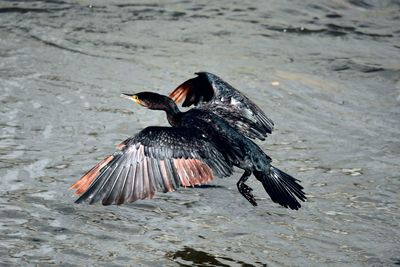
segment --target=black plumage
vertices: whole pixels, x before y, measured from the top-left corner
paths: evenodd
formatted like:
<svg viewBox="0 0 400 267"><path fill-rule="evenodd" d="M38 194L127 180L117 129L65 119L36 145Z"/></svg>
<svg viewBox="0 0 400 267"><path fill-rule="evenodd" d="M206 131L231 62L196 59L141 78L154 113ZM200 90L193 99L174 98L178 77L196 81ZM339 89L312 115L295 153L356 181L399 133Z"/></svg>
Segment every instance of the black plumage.
<svg viewBox="0 0 400 267"><path fill-rule="evenodd" d="M154 93L144 92L133 95L124 94L124 96L149 109L164 110L172 127L148 127L120 144L117 151L100 162L72 186L79 196L77 203L85 201L93 203L101 200L104 205L113 204L120 204L146 198L152 198L156 191L166 192L175 190L181 186L190 186L207 183L217 176L222 177L231 176L234 165L245 171L237 183L238 190L252 205L258 205L251 189L245 183L252 173L261 182L273 201L291 209L297 209L301 206L297 199L304 201L306 198L302 188L293 177L272 166L271 159L248 137L262 139L272 131L273 123L253 102L231 86L213 74L200 72L198 77L188 80L171 93L172 98ZM174 101L184 101L184 106L197 105L197 107L181 113Z"/></svg>
<svg viewBox="0 0 400 267"><path fill-rule="evenodd" d="M241 133L253 139L257 138L265 141L265 137L272 132L274 124L265 114L261 109L243 94L232 86L214 74L206 72L198 72L196 77L188 80L181 84L174 90L169 95L174 101L178 103L183 101L182 106L187 107L193 105L200 109L210 111L220 116L229 122L231 126Z"/></svg>
<svg viewBox="0 0 400 267"><path fill-rule="evenodd" d="M132 138L127 139L119 145L120 150L114 153L111 160L104 166L98 170L98 174L94 177L85 191L78 199L78 203L86 200L91 203L101 200L104 205L113 204L120 204L146 198L152 198L156 191L166 192L175 190L182 185L186 186L199 185L212 180L211 169L216 176L224 177L232 174L232 167L218 150L201 135L189 128L175 127L147 127ZM79 190L80 186L73 189Z"/></svg>

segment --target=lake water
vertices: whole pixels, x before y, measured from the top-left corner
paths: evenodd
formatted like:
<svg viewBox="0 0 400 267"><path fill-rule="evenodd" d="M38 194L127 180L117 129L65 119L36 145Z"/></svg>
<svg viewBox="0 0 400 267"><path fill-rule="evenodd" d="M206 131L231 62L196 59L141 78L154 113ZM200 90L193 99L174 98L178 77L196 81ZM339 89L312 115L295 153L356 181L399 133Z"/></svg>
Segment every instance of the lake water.
<svg viewBox="0 0 400 267"><path fill-rule="evenodd" d="M0 1L0 265L35 265L187 266L387 266L400 264L400 1L345 0L323 1L173 1L71 1L53 0L49 1ZM259 207L252 207L236 190L240 172L227 179L216 179L208 188L189 188L167 194L157 193L156 198L120 206L76 205L69 186L100 159L114 151L116 144L149 125L167 125L164 113L145 109L119 97L122 92L154 91L166 94L197 71L208 71L217 74L254 100L276 124L275 132L259 145L274 159L274 164L302 181L309 199L298 212L284 209L270 200L261 185L253 177L249 182L258 200Z"/></svg>

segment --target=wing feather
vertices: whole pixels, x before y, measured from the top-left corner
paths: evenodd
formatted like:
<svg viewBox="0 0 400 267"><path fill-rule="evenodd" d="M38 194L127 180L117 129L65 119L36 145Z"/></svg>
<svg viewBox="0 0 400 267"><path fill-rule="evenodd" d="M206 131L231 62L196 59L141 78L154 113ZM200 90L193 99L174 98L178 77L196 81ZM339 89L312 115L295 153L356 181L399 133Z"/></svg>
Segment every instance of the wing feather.
<svg viewBox="0 0 400 267"><path fill-rule="evenodd" d="M186 81L173 90L169 95L175 102L179 103L183 101L182 106L187 107L193 105L200 109L205 109L212 112L228 121L230 124L240 132L250 138L264 140L266 136L272 132L274 124L257 105L242 93L214 74L206 72L198 72L196 77Z"/></svg>
<svg viewBox="0 0 400 267"><path fill-rule="evenodd" d="M71 187L79 197L75 202L80 203L86 201L90 204L101 201L103 205L118 204L135 201L139 199L152 198L156 191L168 192L173 191L182 186L191 186L206 183L212 180L214 176L229 176L232 172L232 164L224 161L225 157L218 151L216 147L194 131L187 128L155 127L148 127L140 132L134 137L126 140L119 145L116 152L99 163L89 171Z"/></svg>
<svg viewBox="0 0 400 267"><path fill-rule="evenodd" d="M129 191L126 190L128 189L130 185L129 182L130 180L128 179L131 169L132 165L129 164L129 165L125 170L122 186L120 190L120 193L117 200L117 204L120 204L124 202L124 200L127 196L129 192Z"/></svg>

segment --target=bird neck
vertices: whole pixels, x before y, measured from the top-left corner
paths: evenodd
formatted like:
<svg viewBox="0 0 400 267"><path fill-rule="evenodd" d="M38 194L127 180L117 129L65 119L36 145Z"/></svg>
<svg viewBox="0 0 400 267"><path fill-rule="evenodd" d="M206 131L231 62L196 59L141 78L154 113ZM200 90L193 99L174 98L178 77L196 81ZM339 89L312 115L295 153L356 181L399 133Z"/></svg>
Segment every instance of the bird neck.
<svg viewBox="0 0 400 267"><path fill-rule="evenodd" d="M182 113L179 109L175 103L175 102L170 99L167 102L167 104L164 110L166 113L168 121L169 122L171 126L178 126L180 122Z"/></svg>

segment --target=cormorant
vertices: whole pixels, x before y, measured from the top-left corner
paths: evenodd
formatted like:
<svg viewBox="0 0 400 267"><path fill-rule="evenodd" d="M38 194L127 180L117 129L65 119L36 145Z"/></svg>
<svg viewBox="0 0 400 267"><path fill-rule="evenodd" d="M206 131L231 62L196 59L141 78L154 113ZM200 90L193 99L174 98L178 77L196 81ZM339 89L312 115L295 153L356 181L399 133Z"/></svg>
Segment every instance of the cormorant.
<svg viewBox="0 0 400 267"><path fill-rule="evenodd" d="M86 201L91 204L101 200L103 205L120 204L153 197L156 191L168 192L176 190L180 186L191 186L204 184L210 181L216 176L223 177L230 176L235 166L245 171L237 183L238 190L253 206L257 205L251 188L245 183L252 173L261 182L273 201L285 207L296 209L302 207L297 199L305 201L306 197L302 186L298 184L296 179L271 165L271 159L250 138L264 139L273 130L273 122L249 99L217 76L210 73L200 72L198 76L183 83L174 90L169 97L150 92L143 92L135 94L123 94L122 96L150 109L165 111L171 127L161 127L151 126L144 129L133 137L126 140L117 146L118 150L96 165L71 187L79 197L75 203ZM195 105L196 107L182 113L174 102L184 101L183 106Z"/></svg>

